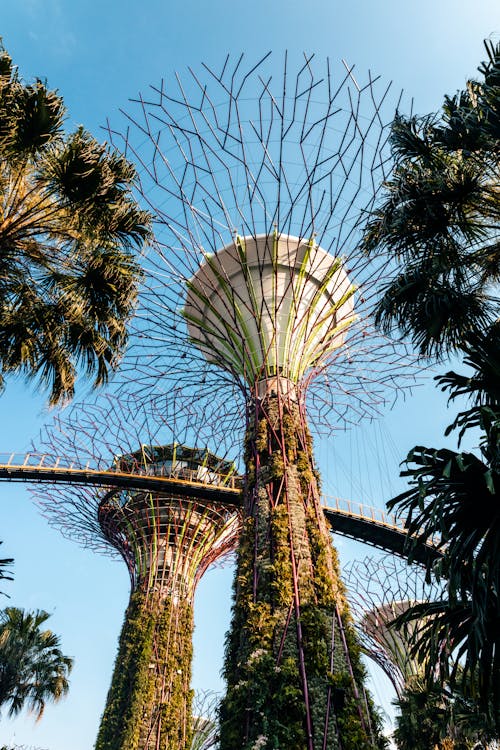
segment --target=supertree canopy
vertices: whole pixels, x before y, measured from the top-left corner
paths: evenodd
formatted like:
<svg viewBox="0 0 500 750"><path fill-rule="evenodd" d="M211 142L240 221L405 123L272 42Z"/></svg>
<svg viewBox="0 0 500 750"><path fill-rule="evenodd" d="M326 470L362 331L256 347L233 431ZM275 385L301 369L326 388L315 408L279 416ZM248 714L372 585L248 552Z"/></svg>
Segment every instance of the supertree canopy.
<svg viewBox="0 0 500 750"><path fill-rule="evenodd" d="M335 260L315 243L313 237L307 241L275 232L271 235L238 237L227 247L208 257L188 284L188 294L184 312L191 341L197 345L209 360L240 377L252 388L261 382L264 395L270 386L278 387L278 380L285 389L302 383L308 371L344 344L344 332L354 320L353 299L355 288L350 284L339 259Z"/></svg>
<svg viewBox="0 0 500 750"><path fill-rule="evenodd" d="M136 321L135 341L124 367L126 387L151 404L178 388L215 428L238 439L244 428L245 477L243 527L239 546L231 629L227 637L224 673L228 689L220 707L220 750L285 748L289 750L362 749L383 745L374 711L363 687L364 673L335 554L332 549L320 504L318 473L314 463L309 424L316 433L373 416L397 387L408 363L405 352L374 331L369 315L377 284L385 278L386 259L365 257L358 249L359 230L375 200L388 158L386 139L396 104L389 105L389 89L371 76L362 83L348 66L332 72L328 62L319 78L308 56L293 74L287 61L277 76L269 56L252 66L228 58L219 70L190 71L186 79L154 87L125 113L126 125L109 127L110 138L139 164L141 194L155 214L156 243L145 261L147 276Z"/></svg>
<svg viewBox="0 0 500 750"><path fill-rule="evenodd" d="M169 478L186 487L182 495L174 490L151 491L129 488L97 489L86 486L51 486L37 493L38 502L51 522L85 545L110 554L120 554L125 561L131 578L131 595L121 635L114 673L95 748L183 748L189 746L196 726L192 721L190 680L192 655L193 599L196 585L209 565L223 558L234 549L240 526L240 514L234 506L205 499L199 489L205 485L215 488L238 484L235 464L229 455L219 457L207 447L213 440L195 414L172 395L169 408L166 404L160 412L147 411L132 399L101 398L92 404L77 405L56 420L47 430L41 444L57 456L70 456L83 466L105 469L120 475ZM221 454L226 449L222 442L217 445Z"/></svg>
<svg viewBox="0 0 500 750"><path fill-rule="evenodd" d="M417 565L411 565L393 556L386 555L381 557L368 557L351 563L343 570L350 605L355 618L355 624L365 653L381 667L390 679L399 698L410 683L424 674L424 665L412 654L411 639L419 625L417 620L398 628L393 625L395 619L406 612L409 607L417 602L437 599L439 594L438 584L426 582L425 571Z"/></svg>
<svg viewBox="0 0 500 750"><path fill-rule="evenodd" d="M129 351L122 368L127 385L146 399L182 386L203 409L216 412L211 421L222 431L235 434L235 425L244 430L248 397L262 353L266 361L264 379L275 369L286 367L286 377L300 384L313 431L329 431L377 414L409 377L409 353L373 329L371 311L378 285L386 279L388 263L386 257L369 258L358 250L361 230L377 198L377 189L390 165L389 126L399 101L390 96L390 87L370 75L362 82L349 66L315 66L311 55L294 71L285 57L284 65L274 65L270 55L254 64L228 57L220 69L190 70L184 81L176 75L131 103L122 123L108 124L109 138L137 164L142 198L154 214L155 241L144 260L146 276ZM267 270L275 265L273 281Z"/></svg>

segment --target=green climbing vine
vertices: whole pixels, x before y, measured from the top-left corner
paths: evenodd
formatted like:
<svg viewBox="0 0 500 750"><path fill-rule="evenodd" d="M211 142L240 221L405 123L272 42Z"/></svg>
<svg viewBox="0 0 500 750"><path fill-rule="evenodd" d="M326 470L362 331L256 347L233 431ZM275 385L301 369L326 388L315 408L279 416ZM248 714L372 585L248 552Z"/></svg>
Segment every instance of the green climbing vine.
<svg viewBox="0 0 500 750"><path fill-rule="evenodd" d="M386 745L380 732L380 723L370 701L356 693L356 685L362 691L365 674L349 615L336 554L331 545L318 501L318 479L312 459L312 442L298 404L269 395L259 407L247 433L245 451L247 471L246 513L238 555L231 628L227 637L224 674L227 684L227 693L220 707L221 750L316 750L341 748L345 750L378 750Z"/></svg>
<svg viewBox="0 0 500 750"><path fill-rule="evenodd" d="M189 688L191 673L193 623L191 602L173 597L164 597L139 590L132 593L120 639L114 673L95 747L96 750L147 750L160 747L164 750L188 750L191 736L191 706L192 694Z"/></svg>

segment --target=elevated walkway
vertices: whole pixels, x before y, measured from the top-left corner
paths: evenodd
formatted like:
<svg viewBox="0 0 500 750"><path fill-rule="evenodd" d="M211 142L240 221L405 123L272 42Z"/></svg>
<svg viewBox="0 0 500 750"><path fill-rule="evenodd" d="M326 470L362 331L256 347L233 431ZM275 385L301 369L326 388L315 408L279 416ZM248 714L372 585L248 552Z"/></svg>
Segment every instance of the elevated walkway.
<svg viewBox="0 0 500 750"><path fill-rule="evenodd" d="M355 502L338 498L323 497L324 512L333 532L346 536L402 557L407 557L406 551L409 539L403 520L380 509ZM441 553L431 544L416 543L413 552L413 560L418 563L424 565L431 561L440 557Z"/></svg>
<svg viewBox="0 0 500 750"><path fill-rule="evenodd" d="M162 475L148 473L145 468L132 472L125 472L113 467L105 469L94 466L89 461L84 466L64 458L35 453L21 454L12 454L0 454L0 480L28 482L38 482L101 486L105 488L115 488L134 489L160 493L176 494L183 496L195 495L199 499L220 501L235 505L240 505L242 483L241 478L235 475L224 478L223 483L198 478L196 470L184 469L177 474L166 473Z"/></svg>
<svg viewBox="0 0 500 750"><path fill-rule="evenodd" d="M0 454L0 481L40 482L100 486L107 489L119 488L173 494L183 497L193 496L197 498L226 505L240 506L243 482L242 477L236 475L225 477L220 483L213 477L200 480L195 470L184 469L176 474L153 474L140 467L134 472L124 472L114 468L103 469L88 463L83 466L63 458L34 453L22 454ZM408 542L408 534L403 521L379 509L352 501L325 497L323 503L325 515L333 531L405 558L405 548ZM434 545L416 544L414 552L414 561L422 564L441 556Z"/></svg>

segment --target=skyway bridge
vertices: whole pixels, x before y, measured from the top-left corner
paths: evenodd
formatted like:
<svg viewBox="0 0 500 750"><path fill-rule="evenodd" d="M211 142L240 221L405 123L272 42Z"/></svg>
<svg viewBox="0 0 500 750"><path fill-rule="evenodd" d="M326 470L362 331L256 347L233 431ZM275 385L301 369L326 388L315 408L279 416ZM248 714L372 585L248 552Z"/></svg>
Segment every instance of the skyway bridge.
<svg viewBox="0 0 500 750"><path fill-rule="evenodd" d="M65 458L36 453L18 454L0 454L0 481L40 482L102 487L106 489L120 489L137 490L196 498L231 506L240 507L242 500L242 477L236 475L224 476L222 482L214 480L213 476L201 479L195 470L185 469L172 473L161 473L155 466L155 474L138 464L136 470L125 472L114 466L103 469L88 462L83 465ZM358 540L400 556L405 556L408 540L408 533L402 520L379 509L349 500L323 497L324 512L333 532ZM431 544L416 543L412 552L414 561L423 564L440 556L440 552Z"/></svg>

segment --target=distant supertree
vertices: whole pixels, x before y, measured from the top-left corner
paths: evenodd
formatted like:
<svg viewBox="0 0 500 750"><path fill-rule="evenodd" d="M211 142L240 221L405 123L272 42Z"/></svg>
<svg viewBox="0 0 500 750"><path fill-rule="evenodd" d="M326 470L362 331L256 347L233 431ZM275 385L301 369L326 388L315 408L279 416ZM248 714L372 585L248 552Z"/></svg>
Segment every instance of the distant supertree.
<svg viewBox="0 0 500 750"><path fill-rule="evenodd" d="M207 484L213 487L234 483L236 467L222 441L217 444L217 455L208 447L213 445L214 435L189 407L183 406L173 394L160 411L146 410L131 399L101 398L91 404L78 405L55 419L38 445L56 456L70 457L80 465L93 469L109 469L120 474L170 477L189 488L184 494L130 489L98 489L88 486L50 486L35 494L48 519L68 536L98 551L123 557L131 577L131 595L121 635L114 673L95 748L188 748L197 727L191 719L191 671L194 591L198 582L209 565L221 559L234 549L240 526L239 512L233 507L205 499L199 489Z"/></svg>
<svg viewBox="0 0 500 750"><path fill-rule="evenodd" d="M364 676L335 557L323 517L306 411L314 431L331 430L376 414L400 382L408 362L405 352L375 332L369 317L377 285L385 278L386 260L368 258L358 251L359 231L375 201L389 155L385 144L396 104L388 105L389 89L371 75L362 83L347 65L333 73L328 62L318 79L309 56L293 74L287 60L277 76L268 55L253 66L228 57L219 70L190 71L186 79L154 87L125 114L126 124L109 126L109 137L139 165L141 195L155 214L156 244L144 264L148 273L136 322L135 341L125 364L125 384L146 401L153 401L176 386L197 403L209 423L237 438L243 427L246 476L243 531L239 550L232 625L227 641L225 668L227 693L221 708L221 750L285 747L289 750L359 749L378 746L377 728L361 687Z"/></svg>
<svg viewBox="0 0 500 750"><path fill-rule="evenodd" d="M352 562L344 568L343 572L348 594L348 598L355 620L355 625L365 653L379 665L390 679L400 699L405 688L416 678L422 677L424 665L411 654L411 639L419 622L414 621L400 628L395 628L392 623L412 605L419 602L437 599L439 595L439 587L436 583L428 584L425 579L425 571L417 565L410 565L406 562L393 556L385 555L381 557L369 557Z"/></svg>
<svg viewBox="0 0 500 750"><path fill-rule="evenodd" d="M220 695L210 691L203 691L196 693L193 702L193 736L189 750L215 750L219 747L218 724L218 707L220 700Z"/></svg>

